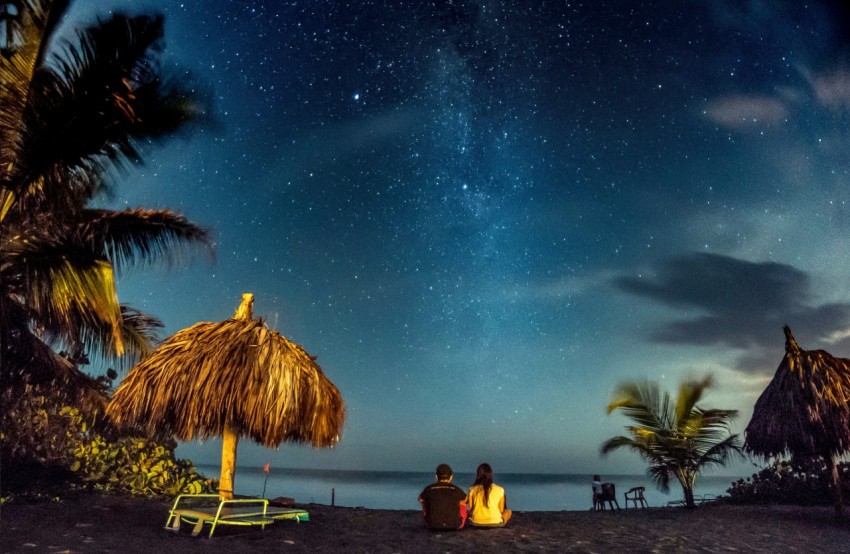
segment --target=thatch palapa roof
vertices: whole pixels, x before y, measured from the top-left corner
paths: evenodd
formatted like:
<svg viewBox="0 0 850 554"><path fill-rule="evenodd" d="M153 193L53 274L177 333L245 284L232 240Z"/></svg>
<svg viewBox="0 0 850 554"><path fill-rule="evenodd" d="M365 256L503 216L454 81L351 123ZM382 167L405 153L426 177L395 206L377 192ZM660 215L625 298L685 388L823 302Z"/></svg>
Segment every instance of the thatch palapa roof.
<svg viewBox="0 0 850 554"><path fill-rule="evenodd" d="M755 454L770 457L788 453L830 457L838 456L850 449L850 360L835 357L822 350L806 351L801 349L786 325L786 353L773 379L756 402L752 418L746 429L745 449Z"/></svg>
<svg viewBox="0 0 850 554"><path fill-rule="evenodd" d="M315 360L302 347L267 327L261 318L251 318L253 295L248 294L234 317L218 323L201 322L179 332L167 339L149 356L134 367L114 394L106 414L118 425L138 426L151 432L165 432L180 440L204 439L222 434L226 424L232 424L239 434L267 447L275 447L284 442L309 443L317 447L331 446L338 441L344 419L344 404L338 389L328 380Z"/></svg>
<svg viewBox="0 0 850 554"><path fill-rule="evenodd" d="M219 323L202 322L176 333L130 371L107 407L107 414L117 426L145 429L152 434L165 433L183 441L223 436L221 487L221 498L232 498L238 438L245 436L266 447L277 447L282 442L309 443L317 447L330 447L339 440L345 414L344 404L338 389L328 380L315 360L299 346L266 326L262 319L252 319L253 294L246 293L234 317Z"/></svg>

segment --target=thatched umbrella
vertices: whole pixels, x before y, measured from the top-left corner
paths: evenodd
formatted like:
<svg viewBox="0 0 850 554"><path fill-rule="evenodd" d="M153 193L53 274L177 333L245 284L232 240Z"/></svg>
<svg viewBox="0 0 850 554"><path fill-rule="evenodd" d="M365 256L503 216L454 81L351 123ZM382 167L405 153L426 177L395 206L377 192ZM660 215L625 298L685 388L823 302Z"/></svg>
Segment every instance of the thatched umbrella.
<svg viewBox="0 0 850 554"><path fill-rule="evenodd" d="M832 480L836 513L843 519L843 502L836 458L850 450L850 360L835 357L822 350L806 351L801 349L786 325L786 353L773 378L755 404L752 418L745 431L745 450L765 458L786 454L823 457L829 467Z"/></svg>
<svg viewBox="0 0 850 554"><path fill-rule="evenodd" d="M344 419L344 404L338 389L328 380L315 360L300 347L266 326L262 319L252 319L253 294L245 293L233 318L218 323L200 322L173 335L141 362L132 368L107 407L107 414L118 427L139 427L150 433L164 433L182 441L223 436L220 498L232 498L238 437L245 436L270 449L284 442L309 443L316 447L330 447L338 441Z"/></svg>

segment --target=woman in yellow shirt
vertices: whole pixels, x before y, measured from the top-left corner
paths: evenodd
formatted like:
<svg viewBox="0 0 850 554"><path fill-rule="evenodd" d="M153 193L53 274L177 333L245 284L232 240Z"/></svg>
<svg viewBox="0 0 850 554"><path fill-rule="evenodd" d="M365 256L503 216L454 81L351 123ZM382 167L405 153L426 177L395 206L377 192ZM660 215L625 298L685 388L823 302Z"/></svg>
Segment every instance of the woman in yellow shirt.
<svg viewBox="0 0 850 554"><path fill-rule="evenodd" d="M489 464L483 463L477 467L475 483L470 487L467 501L469 508L469 523L478 526L503 526L511 519L512 511L506 508L505 492L503 488L493 482L493 472Z"/></svg>

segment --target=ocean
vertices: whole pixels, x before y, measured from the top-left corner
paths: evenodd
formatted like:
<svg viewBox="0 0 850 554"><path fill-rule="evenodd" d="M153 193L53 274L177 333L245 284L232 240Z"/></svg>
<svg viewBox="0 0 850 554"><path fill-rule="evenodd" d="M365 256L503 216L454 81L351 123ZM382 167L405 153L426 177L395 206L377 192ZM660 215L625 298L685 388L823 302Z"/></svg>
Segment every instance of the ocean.
<svg viewBox="0 0 850 554"><path fill-rule="evenodd" d="M265 487L265 498L292 497L296 502L379 509L419 510L418 496L422 489L434 480L433 472L413 472L353 471L271 468L267 479L262 467L237 467L235 479L235 492L240 495L261 496ZM495 475L496 482L505 488L508 508L519 511L543 511L590 510L592 474L534 474L500 473ZM618 502L625 509L623 493L634 486L646 486L645 497L651 507L665 506L668 502L682 499L682 492L678 482L671 483L669 494L661 493L645 475L603 475L602 481L615 483ZM736 477L702 476L697 479L695 495L712 494L716 496L724 495ZM456 473L453 482L465 490L475 480L472 473ZM198 471L209 477L218 477L219 466L198 465Z"/></svg>

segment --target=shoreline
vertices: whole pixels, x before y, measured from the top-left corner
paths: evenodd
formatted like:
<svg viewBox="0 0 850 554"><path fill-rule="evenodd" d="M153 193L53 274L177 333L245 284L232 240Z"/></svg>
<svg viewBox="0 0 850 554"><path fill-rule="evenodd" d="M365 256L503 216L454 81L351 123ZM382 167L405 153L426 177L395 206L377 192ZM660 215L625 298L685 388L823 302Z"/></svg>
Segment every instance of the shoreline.
<svg viewBox="0 0 850 554"><path fill-rule="evenodd" d="M838 524L831 507L705 505L692 510L677 508L654 508L601 512L582 511L516 512L508 527L496 529L465 529L458 532L433 533L424 528L418 511L335 507L317 504L297 504L310 513L310 522L280 521L263 529L228 526L218 527L213 538L191 536L188 524L177 534L163 529L172 500L116 496L80 495L53 502L0 505L0 552L46 552L79 553L96 552L137 553L198 551L233 554L253 552L443 552L497 551L514 552L588 552L609 551L672 552L739 551L753 552L804 551L836 552L845 549L850 537L850 524Z"/></svg>
<svg viewBox="0 0 850 554"><path fill-rule="evenodd" d="M240 467L237 471L235 491L239 494L293 497L300 503L330 504L335 493L336 506L363 507L374 509L419 509L416 499L425 486L434 481L434 472L305 469L273 468L267 480L262 468L244 469ZM507 490L508 508L523 511L547 511L582 510L590 508L592 474L570 473L523 473L505 472L498 474L497 482ZM612 482L616 487L618 499L622 507L624 492L635 486L646 486L645 496L650 506L663 506L672 501L682 500L683 494L677 483L673 483L668 493L661 492L645 474L603 474L603 482ZM737 479L727 476L701 476L695 486L695 494L725 495ZM465 490L474 483L474 474L455 470L453 482ZM206 466L196 465L204 475L213 474Z"/></svg>

